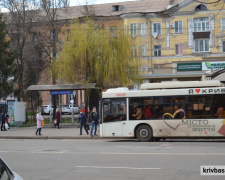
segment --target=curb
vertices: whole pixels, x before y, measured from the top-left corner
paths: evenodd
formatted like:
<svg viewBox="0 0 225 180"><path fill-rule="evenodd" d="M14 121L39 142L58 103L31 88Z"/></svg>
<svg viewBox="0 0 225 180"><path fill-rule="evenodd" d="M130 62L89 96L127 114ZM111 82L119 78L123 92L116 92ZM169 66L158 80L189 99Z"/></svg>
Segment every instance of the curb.
<svg viewBox="0 0 225 180"><path fill-rule="evenodd" d="M99 137L95 137L91 138L89 135L89 137L85 136L84 137L80 136L81 137L66 136L53 136L55 137L51 136L0 136L0 140L1 139L103 139Z"/></svg>

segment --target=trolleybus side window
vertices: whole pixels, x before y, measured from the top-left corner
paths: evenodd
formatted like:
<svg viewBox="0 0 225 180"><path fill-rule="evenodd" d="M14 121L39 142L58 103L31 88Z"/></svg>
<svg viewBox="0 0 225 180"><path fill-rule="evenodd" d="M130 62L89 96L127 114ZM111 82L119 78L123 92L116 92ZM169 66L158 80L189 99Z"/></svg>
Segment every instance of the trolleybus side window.
<svg viewBox="0 0 225 180"><path fill-rule="evenodd" d="M121 121L125 121L126 119L126 99L124 98L120 99L104 99L103 114L104 119L104 123L110 122Z"/></svg>
<svg viewBox="0 0 225 180"><path fill-rule="evenodd" d="M188 96L188 104L187 102L188 110L188 116L186 116L190 119L198 119L213 118L213 106L212 95L206 95L202 96Z"/></svg>
<svg viewBox="0 0 225 180"><path fill-rule="evenodd" d="M184 96L174 96L172 97L163 97L164 101L164 104L162 105L163 109L163 113L162 118L165 119L183 119L186 114L186 100Z"/></svg>
<svg viewBox="0 0 225 180"><path fill-rule="evenodd" d="M163 101L161 97L145 97L143 98L130 98L129 111L129 116L130 120L151 119L157 119L160 115L160 111L161 105Z"/></svg>
<svg viewBox="0 0 225 180"><path fill-rule="evenodd" d="M213 98L213 106L214 104L213 109L214 114L213 112L213 114L215 118L225 118L225 110L224 112L225 108L225 96L223 95L214 95ZM222 112L219 112L220 111Z"/></svg>
<svg viewBox="0 0 225 180"><path fill-rule="evenodd" d="M130 98L130 102L129 113L130 120L138 120L139 118L138 114L139 114L140 110L143 114L142 119L160 119L164 118L165 113L169 116L165 116L165 118L175 118L177 119L178 117L183 118L184 114L183 112L187 111L186 110L185 103L185 98L184 96L180 97L155 97L135 98ZM183 109L182 113L178 113L177 113L176 117L173 117L173 114L179 109Z"/></svg>

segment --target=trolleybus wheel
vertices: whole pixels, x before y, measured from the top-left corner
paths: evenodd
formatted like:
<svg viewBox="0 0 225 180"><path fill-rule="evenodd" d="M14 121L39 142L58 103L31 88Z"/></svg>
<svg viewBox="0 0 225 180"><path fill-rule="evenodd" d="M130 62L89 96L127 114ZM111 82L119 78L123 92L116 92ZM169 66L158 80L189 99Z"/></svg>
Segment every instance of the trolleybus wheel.
<svg viewBox="0 0 225 180"><path fill-rule="evenodd" d="M139 141L143 142L147 142L152 140L152 131L150 127L146 125L142 125L138 127L136 131L136 136Z"/></svg>

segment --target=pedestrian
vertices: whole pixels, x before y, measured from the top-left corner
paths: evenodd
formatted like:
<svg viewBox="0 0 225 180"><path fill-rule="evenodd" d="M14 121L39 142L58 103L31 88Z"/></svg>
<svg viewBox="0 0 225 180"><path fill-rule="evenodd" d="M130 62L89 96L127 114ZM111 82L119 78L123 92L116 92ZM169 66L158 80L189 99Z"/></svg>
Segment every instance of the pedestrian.
<svg viewBox="0 0 225 180"><path fill-rule="evenodd" d="M54 125L56 129L56 125L57 125L59 130L60 128L59 129L60 117L60 108L57 109L59 110L57 110L55 118L56 118L57 124Z"/></svg>
<svg viewBox="0 0 225 180"><path fill-rule="evenodd" d="M5 126L5 122L6 118L5 111L3 111L1 115L2 122L1 125L1 131L6 131Z"/></svg>
<svg viewBox="0 0 225 180"><path fill-rule="evenodd" d="M7 110L6 113L6 122L4 122L8 124L8 128L10 131L10 125L8 121L9 119L9 115Z"/></svg>
<svg viewBox="0 0 225 180"><path fill-rule="evenodd" d="M96 110L96 108L94 105L92 112L91 110L90 118L92 122L91 132L90 133L91 137L93 137L92 132L93 134L93 128L95 127L94 135L96 136L98 134L96 134L98 122L99 116Z"/></svg>
<svg viewBox="0 0 225 180"><path fill-rule="evenodd" d="M223 118L224 116L224 109L222 105L223 104L219 104L216 114L213 114L218 117L216 118Z"/></svg>
<svg viewBox="0 0 225 180"><path fill-rule="evenodd" d="M82 109L82 114L85 114L85 106L83 106Z"/></svg>
<svg viewBox="0 0 225 180"><path fill-rule="evenodd" d="M38 109L36 118L37 120L37 129L35 134L36 136L39 135L43 135L41 133L42 123L41 122L45 120L43 118L40 111Z"/></svg>
<svg viewBox="0 0 225 180"><path fill-rule="evenodd" d="M86 132L88 136L89 133L88 132L86 121L87 123L87 120L85 114L84 115L81 111L80 114L78 118L78 123L80 123L80 135L82 135L82 128L83 126Z"/></svg>

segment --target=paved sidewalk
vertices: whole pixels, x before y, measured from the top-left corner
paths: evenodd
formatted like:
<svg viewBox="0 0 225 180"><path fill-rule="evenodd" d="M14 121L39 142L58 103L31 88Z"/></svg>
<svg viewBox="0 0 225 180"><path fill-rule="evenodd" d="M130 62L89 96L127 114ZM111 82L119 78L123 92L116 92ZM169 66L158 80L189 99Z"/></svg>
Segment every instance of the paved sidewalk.
<svg viewBox="0 0 225 180"><path fill-rule="evenodd" d="M69 126L71 127L61 125L61 127L60 129L48 126L42 128L41 133L43 135L39 136L36 136L35 133L37 128L35 127L37 126L31 127L11 127L9 131L0 131L0 139L91 139L91 136L86 134L85 130L83 128L82 133L82 135L80 135L80 129L77 125ZM93 139L97 139L101 137L98 136L94 136ZM90 130L89 133L90 135Z"/></svg>

